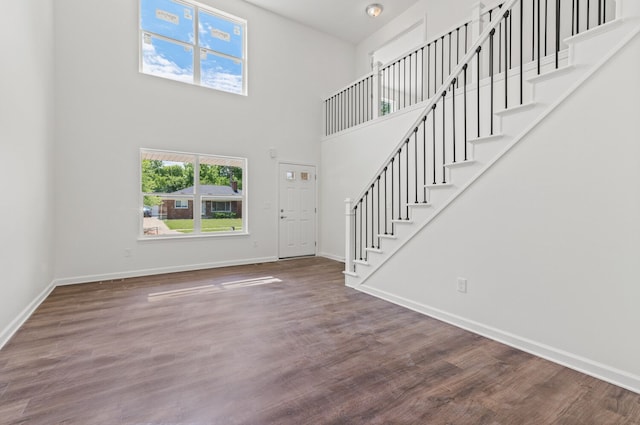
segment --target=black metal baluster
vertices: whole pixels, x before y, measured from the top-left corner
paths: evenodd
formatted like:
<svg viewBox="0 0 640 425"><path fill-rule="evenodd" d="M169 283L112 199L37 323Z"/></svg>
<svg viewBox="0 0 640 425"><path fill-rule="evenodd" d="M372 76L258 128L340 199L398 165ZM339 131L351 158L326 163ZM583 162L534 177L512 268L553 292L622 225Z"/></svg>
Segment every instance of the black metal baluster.
<svg viewBox="0 0 640 425"><path fill-rule="evenodd" d="M600 25L602 24L602 0L598 0L598 21L597 19L598 25Z"/></svg>
<svg viewBox="0 0 640 425"><path fill-rule="evenodd" d="M504 108L507 109L508 107L508 75L507 58L507 54L508 44L506 34L506 26L505 28L504 48L505 50L505 62L504 67L505 71L504 76L504 95L505 99ZM507 19L510 15L509 11L506 11L504 17L505 22L505 26L509 24Z"/></svg>
<svg viewBox="0 0 640 425"><path fill-rule="evenodd" d="M459 38L460 34L459 33L460 27L459 27L457 28L456 29L456 65L460 64L459 63Z"/></svg>
<svg viewBox="0 0 640 425"><path fill-rule="evenodd" d="M365 236L364 241L365 243L364 258L366 262L368 255L366 249L369 245L368 244L368 190L365 194L365 208L364 212L365 218L365 223L364 227L365 231Z"/></svg>
<svg viewBox="0 0 640 425"><path fill-rule="evenodd" d="M590 1L588 0L587 1L586 8L587 6L586 13L586 29L589 30L590 28Z"/></svg>
<svg viewBox="0 0 640 425"><path fill-rule="evenodd" d="M576 33L579 34L580 32L580 1L578 0L576 0Z"/></svg>
<svg viewBox="0 0 640 425"><path fill-rule="evenodd" d="M441 84L440 82L441 86L443 84L444 68L444 34L441 38Z"/></svg>
<svg viewBox="0 0 640 425"><path fill-rule="evenodd" d="M463 67L464 84L463 85L463 102L464 134L464 161L467 161L467 72L468 64L465 64Z"/></svg>
<svg viewBox="0 0 640 425"><path fill-rule="evenodd" d="M411 96L412 91L411 84L412 80L411 76L412 60L412 54L410 54L409 57L409 79L408 77L409 83L409 105L413 104L412 103Z"/></svg>
<svg viewBox="0 0 640 425"><path fill-rule="evenodd" d="M606 23L606 0L603 0L603 7L602 14L603 20L602 18L603 23Z"/></svg>
<svg viewBox="0 0 640 425"><path fill-rule="evenodd" d="M394 225L393 221L394 213L394 168L395 156L391 158L391 235L395 234L394 233Z"/></svg>
<svg viewBox="0 0 640 425"><path fill-rule="evenodd" d="M502 40L502 21L500 21L500 23L498 27L499 28L498 47L499 54L498 55L498 64L499 66L498 73L501 73L502 59L502 53L500 47Z"/></svg>
<svg viewBox="0 0 640 425"><path fill-rule="evenodd" d="M417 134L418 128L417 126L414 130L414 165L415 195L415 202L417 205L418 201L418 155Z"/></svg>
<svg viewBox="0 0 640 425"><path fill-rule="evenodd" d="M339 95L339 131L342 131L343 127L343 106L344 102L343 100L342 91Z"/></svg>
<svg viewBox="0 0 640 425"><path fill-rule="evenodd" d="M539 75L541 71L541 61L540 52L541 54L540 41L541 37L540 36L540 0L537 0L538 11L537 18L537 74Z"/></svg>
<svg viewBox="0 0 640 425"><path fill-rule="evenodd" d="M452 58L451 41L451 32L449 32L448 35L448 60L449 58L448 65L448 77L451 73L451 62Z"/></svg>
<svg viewBox="0 0 640 425"><path fill-rule="evenodd" d="M532 53L532 59L530 60L534 61L535 59L535 8L535 1L537 0L532 0Z"/></svg>
<svg viewBox="0 0 640 425"><path fill-rule="evenodd" d="M420 72L421 78L421 83L422 81L421 88L421 101L424 101L424 80L425 76L424 71L424 45L421 49L421 74Z"/></svg>
<svg viewBox="0 0 640 425"><path fill-rule="evenodd" d="M326 99L324 103L325 109L325 137L328 133L328 102Z"/></svg>
<svg viewBox="0 0 640 425"><path fill-rule="evenodd" d="M388 169L385 165L384 172L384 227L385 229L384 234L387 235L388 233L388 229L387 225L388 221L388 216L387 214L388 210L387 189L388 185L387 180L387 169Z"/></svg>
<svg viewBox="0 0 640 425"><path fill-rule="evenodd" d="M401 205L402 191L402 183L401 175L402 177L401 168L401 160L402 146L398 151L398 211L399 215L398 219L402 221L402 214L401 216L402 209Z"/></svg>
<svg viewBox="0 0 640 425"><path fill-rule="evenodd" d="M575 4L576 0L572 0L572 13L571 17L572 23L572 35L575 35Z"/></svg>
<svg viewBox="0 0 640 425"><path fill-rule="evenodd" d="M381 203L380 200L380 180L381 176L379 175L378 174L377 181L377 213L377 248L380 249L380 215L381 217L380 211L380 207Z"/></svg>
<svg viewBox="0 0 640 425"><path fill-rule="evenodd" d="M359 219L360 227L360 235L359 254L359 258L361 262L363 260L362 249L363 243L362 245L363 240L362 223L363 223L362 218L362 197L359 202L360 206L360 221Z"/></svg>
<svg viewBox="0 0 640 425"><path fill-rule="evenodd" d="M432 184L435 185L436 183L436 148L435 150L436 136L435 128L436 122L436 107L437 103L434 103L432 107L432 115L433 119L432 132L432 158L433 180Z"/></svg>
<svg viewBox="0 0 640 425"><path fill-rule="evenodd" d="M490 31L489 56L489 64L490 86L490 135L493 135L494 125L493 113L494 111L494 48L494 40L495 28Z"/></svg>
<svg viewBox="0 0 640 425"><path fill-rule="evenodd" d="M406 164L405 168L406 174L406 200L405 204L406 208L406 220L409 220L409 142L410 138L407 138L405 142L405 146Z"/></svg>
<svg viewBox="0 0 640 425"><path fill-rule="evenodd" d="M407 106L406 102L407 88L407 79L406 75L407 71L406 61L406 57L402 59L403 61L403 73L402 77L403 87L403 109ZM409 85L410 83L410 78L409 80Z"/></svg>
<svg viewBox="0 0 640 425"><path fill-rule="evenodd" d="M426 164L426 120L427 116L425 115L422 120L423 134L423 193L423 203L427 203L427 199L426 178L426 171L427 173Z"/></svg>
<svg viewBox="0 0 640 425"><path fill-rule="evenodd" d="M523 6L524 8L523 0L520 0L520 26L519 24L520 30L520 87L520 105L524 104L523 103L523 46Z"/></svg>
<svg viewBox="0 0 640 425"><path fill-rule="evenodd" d="M445 184L446 182L446 174L445 170L446 158L446 146L445 148L446 140L446 119L445 121L446 113L446 107L445 103L446 95L446 89L442 94L442 151L443 149L442 156L442 167L443 179L442 183Z"/></svg>
<svg viewBox="0 0 640 425"><path fill-rule="evenodd" d="M438 40L436 38L434 41L434 94L436 93L437 87L437 44Z"/></svg>
<svg viewBox="0 0 640 425"><path fill-rule="evenodd" d="M456 97L455 93L457 78L454 78L452 82L452 136L453 144L452 142L453 148L453 163L457 162L456 161L456 108L455 97Z"/></svg>
<svg viewBox="0 0 640 425"><path fill-rule="evenodd" d="M480 121L480 70L481 72L480 63L480 58L481 46L478 46L476 50L477 66L477 88L476 86L477 92L477 137L480 138L480 128L481 130Z"/></svg>
<svg viewBox="0 0 640 425"><path fill-rule="evenodd" d="M358 247L357 240L357 221L358 207L357 203L354 207L353 222L354 237L353 240L354 254L353 259L356 260L358 259L357 251ZM355 263L354 265L354 273L355 271Z"/></svg>
<svg viewBox="0 0 640 425"><path fill-rule="evenodd" d="M375 220L374 215L375 197L375 193L374 189L375 183L371 184L371 248L375 248Z"/></svg>
<svg viewBox="0 0 640 425"><path fill-rule="evenodd" d="M555 29L556 29L555 36L555 68L558 69L559 65L559 61L560 39L560 0L556 0L556 18Z"/></svg>

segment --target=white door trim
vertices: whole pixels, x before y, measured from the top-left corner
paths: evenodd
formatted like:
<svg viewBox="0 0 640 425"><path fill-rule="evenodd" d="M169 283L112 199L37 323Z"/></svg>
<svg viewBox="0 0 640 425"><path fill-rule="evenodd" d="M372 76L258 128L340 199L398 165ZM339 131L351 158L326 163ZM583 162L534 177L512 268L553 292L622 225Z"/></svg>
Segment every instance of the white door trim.
<svg viewBox="0 0 640 425"><path fill-rule="evenodd" d="M278 224L277 229L277 236L276 240L277 246L277 255L278 259L282 258L280 251L280 234L281 236L280 228L281 224L280 215L280 169L282 165L290 165L299 166L314 167L315 171L314 183L315 197L314 201L315 207L314 223L315 227L315 232L314 236L315 242L314 255L317 256L318 252L318 216L317 212L318 208L318 172L317 174L318 167L316 164L284 160L278 160L276 166L276 185L277 189L276 194L275 210L276 214L276 219Z"/></svg>

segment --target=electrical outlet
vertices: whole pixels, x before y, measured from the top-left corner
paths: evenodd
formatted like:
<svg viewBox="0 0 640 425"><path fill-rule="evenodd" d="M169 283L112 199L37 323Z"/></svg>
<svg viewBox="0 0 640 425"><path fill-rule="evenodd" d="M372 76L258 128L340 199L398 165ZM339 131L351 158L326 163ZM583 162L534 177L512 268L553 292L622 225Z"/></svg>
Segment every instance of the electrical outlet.
<svg viewBox="0 0 640 425"><path fill-rule="evenodd" d="M457 281L457 291L461 293L466 293L467 291L467 279L462 278L458 278Z"/></svg>

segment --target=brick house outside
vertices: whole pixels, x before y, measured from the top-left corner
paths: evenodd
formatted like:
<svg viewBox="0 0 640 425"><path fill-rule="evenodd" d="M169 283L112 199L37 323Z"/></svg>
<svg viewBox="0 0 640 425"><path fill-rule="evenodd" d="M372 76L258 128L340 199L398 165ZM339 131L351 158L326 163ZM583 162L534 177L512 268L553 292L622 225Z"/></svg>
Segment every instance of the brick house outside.
<svg viewBox="0 0 640 425"><path fill-rule="evenodd" d="M201 185L200 190L203 200L200 213L202 218L214 218L227 216L230 218L242 218L242 190L237 189L237 182L232 182L232 186ZM194 217L193 212L193 200L182 198L176 198L172 199L164 199L159 209L161 219L191 219ZM193 195L194 187L190 187L171 193L171 195Z"/></svg>

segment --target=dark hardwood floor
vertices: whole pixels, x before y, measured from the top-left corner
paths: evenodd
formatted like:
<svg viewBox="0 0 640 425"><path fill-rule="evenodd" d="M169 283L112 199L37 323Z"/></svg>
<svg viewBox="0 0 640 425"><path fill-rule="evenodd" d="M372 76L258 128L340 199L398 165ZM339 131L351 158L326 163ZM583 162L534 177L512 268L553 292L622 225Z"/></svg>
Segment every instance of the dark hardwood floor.
<svg viewBox="0 0 640 425"><path fill-rule="evenodd" d="M340 264L318 257L281 262L79 285L57 288L0 352L0 424L145 424L149 425L270 424L451 424L460 425L497 424L640 425L640 395L617 387L345 287Z"/></svg>

